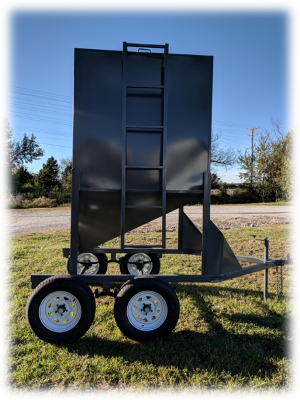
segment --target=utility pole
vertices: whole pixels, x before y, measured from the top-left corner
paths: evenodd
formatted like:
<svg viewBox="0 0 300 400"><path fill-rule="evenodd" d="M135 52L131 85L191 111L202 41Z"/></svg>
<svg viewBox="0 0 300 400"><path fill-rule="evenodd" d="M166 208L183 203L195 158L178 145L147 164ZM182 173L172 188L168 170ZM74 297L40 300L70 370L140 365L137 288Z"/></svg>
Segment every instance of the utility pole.
<svg viewBox="0 0 300 400"><path fill-rule="evenodd" d="M251 130L251 134L246 135L251 137L251 169L250 173L251 173L250 178L251 188L253 185L253 170L254 160L254 156L253 152L254 144L253 140L254 136L258 135L258 133L256 133L255 135L254 130L259 129L259 127L255 127L251 128L247 128L246 130Z"/></svg>

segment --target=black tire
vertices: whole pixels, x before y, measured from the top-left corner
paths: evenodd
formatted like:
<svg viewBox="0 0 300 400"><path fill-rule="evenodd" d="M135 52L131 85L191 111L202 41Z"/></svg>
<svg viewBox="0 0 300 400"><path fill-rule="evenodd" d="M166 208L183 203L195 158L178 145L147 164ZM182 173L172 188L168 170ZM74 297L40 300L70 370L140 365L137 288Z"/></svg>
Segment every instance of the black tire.
<svg viewBox="0 0 300 400"><path fill-rule="evenodd" d="M155 277L147 275L142 275L136 277L122 286L115 300L114 309L114 314L117 325L123 334L129 338L138 341L149 341L169 334L175 327L179 318L180 306L177 296L171 286Z"/></svg>
<svg viewBox="0 0 300 400"><path fill-rule="evenodd" d="M133 263L130 263L130 259L136 257L142 261L149 259L149 263L144 264L143 270L143 274L147 275L151 274L154 275L159 274L160 268L160 259L155 254L135 253L127 253L129 254L124 254L120 257L119 261L120 265L120 270L121 274L139 275L139 271Z"/></svg>
<svg viewBox="0 0 300 400"><path fill-rule="evenodd" d="M58 275L48 278L40 283L32 293L28 300L26 311L27 320L33 332L41 339L47 342L68 341L73 341L78 339L85 334L90 327L93 321L95 313L95 299L90 287L78 278L67 275Z"/></svg>
<svg viewBox="0 0 300 400"><path fill-rule="evenodd" d="M89 268L83 273L86 274L105 274L107 271L108 264L108 260L106 254L102 253L98 253L97 255L90 253L82 253L85 254L89 254L95 258L95 259L97 259L92 262L99 261L99 265L97 268L97 272L89 272ZM66 270L69 274L70 266L70 259L69 257L66 261ZM79 254L81 255L78 255L78 263L77 274L80 274L80 265L82 266L79 261L80 257L83 254ZM96 264L92 264L92 268L94 265L98 265Z"/></svg>

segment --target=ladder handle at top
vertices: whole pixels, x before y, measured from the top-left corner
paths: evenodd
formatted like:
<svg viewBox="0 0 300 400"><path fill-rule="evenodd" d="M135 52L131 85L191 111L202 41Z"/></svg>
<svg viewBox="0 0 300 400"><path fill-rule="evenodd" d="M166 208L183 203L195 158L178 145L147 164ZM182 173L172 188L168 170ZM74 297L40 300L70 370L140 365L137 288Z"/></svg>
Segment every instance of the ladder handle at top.
<svg viewBox="0 0 300 400"><path fill-rule="evenodd" d="M138 48L138 53L141 52L147 52L151 53L151 50L147 48Z"/></svg>
<svg viewBox="0 0 300 400"><path fill-rule="evenodd" d="M149 44L143 44L131 43L123 42L123 43L126 47L130 47L147 48L167 48L165 47L169 45L167 44L163 45Z"/></svg>

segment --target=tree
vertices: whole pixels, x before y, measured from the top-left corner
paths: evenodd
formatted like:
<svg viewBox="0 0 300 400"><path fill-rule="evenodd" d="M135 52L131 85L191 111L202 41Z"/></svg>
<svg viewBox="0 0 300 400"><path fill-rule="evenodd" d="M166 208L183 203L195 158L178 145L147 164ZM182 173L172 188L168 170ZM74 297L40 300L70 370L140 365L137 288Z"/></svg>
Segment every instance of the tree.
<svg viewBox="0 0 300 400"><path fill-rule="evenodd" d="M255 164L253 170L253 178L258 188L261 199L264 202L268 200L277 200L280 189L280 182L278 178L280 170L280 161L278 158L278 154L280 143L272 141L271 136L269 131L265 134L260 134L258 144L255 149Z"/></svg>
<svg viewBox="0 0 300 400"><path fill-rule="evenodd" d="M61 185L63 189L67 194L71 194L72 178L72 160L68 157L60 159L60 179Z"/></svg>
<svg viewBox="0 0 300 400"><path fill-rule="evenodd" d="M29 172L26 166L21 165L14 170L12 174L12 185L14 193L24 193L28 191L27 189L28 187L29 186L33 184L34 176L33 174Z"/></svg>
<svg viewBox="0 0 300 400"><path fill-rule="evenodd" d="M23 138L20 142L13 140L13 132L10 126L8 118L5 118L4 123L4 129L6 140L6 146L7 160L6 160L10 173L19 166L25 163L31 163L35 160L40 159L44 154L44 149L40 148L36 141L36 138L32 132L31 137L29 137L25 132Z"/></svg>
<svg viewBox="0 0 300 400"><path fill-rule="evenodd" d="M211 144L211 164L214 166L218 167L222 167L226 169L232 166L236 163L236 154L232 147L230 146L225 147L220 144L221 135L221 131L213 131L212 133Z"/></svg>
<svg viewBox="0 0 300 400"><path fill-rule="evenodd" d="M247 148L244 153L243 155L240 150L238 150L238 154L237 161L240 167L243 172L239 172L239 178L245 183L249 183L247 184L251 185L251 177L253 165L252 161L252 157L249 153L248 155Z"/></svg>
<svg viewBox="0 0 300 400"><path fill-rule="evenodd" d="M217 175L218 174L214 172L212 173L211 174L211 188L213 189L215 188L219 188L219 186L221 183L221 178Z"/></svg>
<svg viewBox="0 0 300 400"><path fill-rule="evenodd" d="M291 195L291 184L289 178L291 172L291 168L292 130L283 135L279 120L272 120L273 131L263 130L258 138L258 143L254 145L254 163L252 157L245 151L244 156L239 151L238 162L243 172L239 173L240 178L249 185L249 193L257 193L262 201L276 201L281 198L286 199ZM252 171L253 174L251 179Z"/></svg>
<svg viewBox="0 0 300 400"><path fill-rule="evenodd" d="M220 142L221 136L221 131L216 131L212 130L211 147L211 167L212 187L214 188L218 187L220 182L221 182L221 178L218 174L217 170L220 168L224 168L226 170L232 166L236 163L236 154L234 150L230 146L222 147Z"/></svg>
<svg viewBox="0 0 300 400"><path fill-rule="evenodd" d="M57 160L52 156L52 157L48 158L47 162L45 164L44 163L42 168L38 173L35 178L35 185L39 187L50 191L56 187L60 187L59 176L59 168Z"/></svg>
<svg viewBox="0 0 300 400"><path fill-rule="evenodd" d="M282 182L282 186L283 190L287 192L289 198L293 198L297 196L299 189L299 154L300 126L300 122L297 122L295 128L288 131L285 137L282 141L282 155L281 159L282 161L280 171Z"/></svg>
<svg viewBox="0 0 300 400"><path fill-rule="evenodd" d="M280 139L272 140L271 132L263 132L258 138L258 144L254 145L253 152L254 156L252 160L252 155L248 154L247 149L243 155L239 151L238 161L241 168L245 171L239 173L239 177L246 183L249 185L249 191L255 198L255 195L259 196L261 201L276 201L281 194L280 159Z"/></svg>

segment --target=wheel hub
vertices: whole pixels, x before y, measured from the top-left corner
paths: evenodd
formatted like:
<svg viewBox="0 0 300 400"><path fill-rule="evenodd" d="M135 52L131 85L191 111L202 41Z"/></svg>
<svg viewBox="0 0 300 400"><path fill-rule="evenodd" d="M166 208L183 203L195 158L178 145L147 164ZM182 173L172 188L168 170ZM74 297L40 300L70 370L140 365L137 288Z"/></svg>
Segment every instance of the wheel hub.
<svg viewBox="0 0 300 400"><path fill-rule="evenodd" d="M51 293L44 298L40 305L39 310L39 316L42 323L45 327L51 331L56 332L65 332L70 330L77 325L81 317L82 312L80 303L76 297L68 292L62 291L57 291Z"/></svg>
<svg viewBox="0 0 300 400"><path fill-rule="evenodd" d="M168 307L166 302L163 296L158 293L151 291L146 290L138 293L133 296L129 302L127 308L127 316L130 323L137 329L143 331L152 331L158 328L163 324L167 317L168 313Z"/></svg>
<svg viewBox="0 0 300 400"><path fill-rule="evenodd" d="M150 274L152 270L153 266L152 260L151 259L147 254L141 253L136 253L129 258L128 263L128 270L131 275L148 274Z"/></svg>
<svg viewBox="0 0 300 400"><path fill-rule="evenodd" d="M149 312L153 312L151 308L151 304L147 304L143 303L143 308L140 310L143 312L147 315Z"/></svg>
<svg viewBox="0 0 300 400"><path fill-rule="evenodd" d="M55 313L57 313L61 315L62 315L66 312L68 312L68 310L66 308L65 304L61 304L63 305L59 305L58 304L57 309Z"/></svg>
<svg viewBox="0 0 300 400"><path fill-rule="evenodd" d="M84 274L92 275L97 273L99 269L99 261L97 257L94 254L90 253L83 253L78 256L77 274L81 274L84 269L85 269Z"/></svg>

